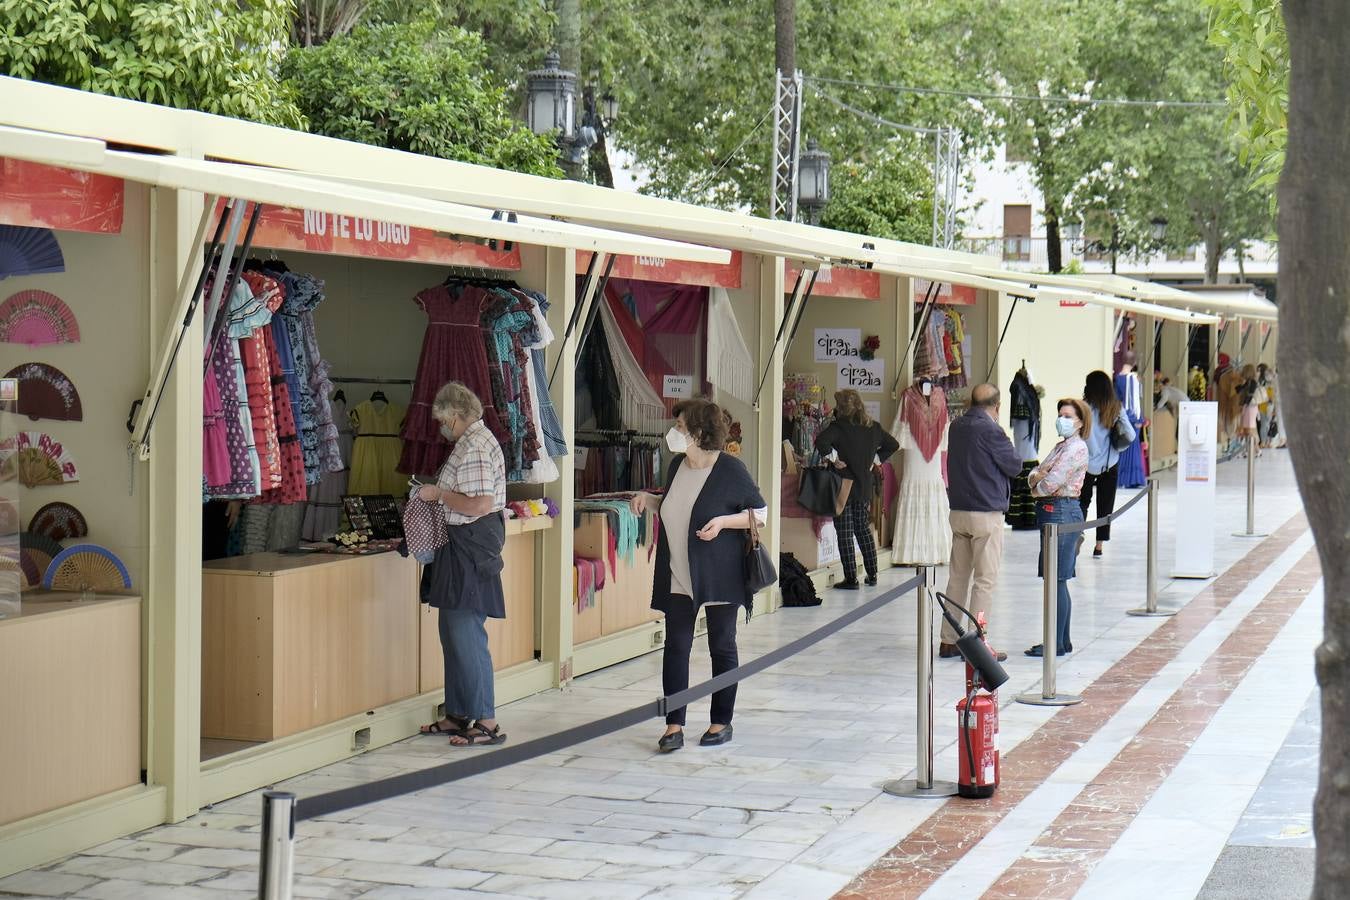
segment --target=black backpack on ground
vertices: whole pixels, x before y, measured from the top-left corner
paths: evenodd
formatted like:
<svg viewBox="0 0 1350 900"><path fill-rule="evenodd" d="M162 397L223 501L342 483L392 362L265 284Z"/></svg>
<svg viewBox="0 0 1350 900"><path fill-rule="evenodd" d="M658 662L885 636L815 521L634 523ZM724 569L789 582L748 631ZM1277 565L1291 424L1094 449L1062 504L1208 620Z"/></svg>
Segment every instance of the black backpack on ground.
<svg viewBox="0 0 1350 900"><path fill-rule="evenodd" d="M821 601L816 592L814 584L804 566L790 553L780 553L779 574L779 584L785 607L803 607L820 605Z"/></svg>

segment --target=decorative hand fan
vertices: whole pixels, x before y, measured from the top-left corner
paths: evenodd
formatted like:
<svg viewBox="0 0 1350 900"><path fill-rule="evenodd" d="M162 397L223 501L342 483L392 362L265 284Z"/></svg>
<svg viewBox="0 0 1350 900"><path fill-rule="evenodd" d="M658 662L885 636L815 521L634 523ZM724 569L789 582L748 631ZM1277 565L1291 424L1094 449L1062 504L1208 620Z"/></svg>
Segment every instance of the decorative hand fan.
<svg viewBox="0 0 1350 900"><path fill-rule="evenodd" d="M0 341L37 346L56 343L76 343L81 339L77 320L67 304L55 294L39 290L27 290L16 293L0 304Z"/></svg>
<svg viewBox="0 0 1350 900"><path fill-rule="evenodd" d="M65 272L64 258L58 242L53 232L49 229L7 225L0 225L0 279L13 275L23 275Z"/></svg>
<svg viewBox="0 0 1350 900"><path fill-rule="evenodd" d="M88 524L81 512L71 504L60 502L52 502L38 509L30 521L29 532L41 534L57 541L88 536Z"/></svg>
<svg viewBox="0 0 1350 900"><path fill-rule="evenodd" d="M58 555L62 549L61 544L52 538L44 534L29 531L19 533L19 544L21 551L25 549L39 550L51 557Z"/></svg>
<svg viewBox="0 0 1350 900"><path fill-rule="evenodd" d="M20 529L19 512L14 503L5 499L0 499L0 538L16 533Z"/></svg>
<svg viewBox="0 0 1350 900"><path fill-rule="evenodd" d="M61 444L44 432L25 431L0 443L0 481L17 478L26 487L78 482L78 472L75 464Z"/></svg>
<svg viewBox="0 0 1350 900"><path fill-rule="evenodd" d="M5 374L4 378L15 378L19 380L18 391L17 412L34 420L41 418L57 420L82 421L82 406L78 392L68 376L53 366L36 362L28 362L15 367Z"/></svg>
<svg viewBox="0 0 1350 900"><path fill-rule="evenodd" d="M20 558L20 568L23 574L25 583L23 587L35 587L39 586L46 570L49 566L53 558L50 554L35 548L22 548Z"/></svg>
<svg viewBox="0 0 1350 900"><path fill-rule="evenodd" d="M80 544L66 549L53 558L42 579L42 587L47 589L81 591L85 590L100 591L125 590L131 587L129 572L117 556L105 548L94 544Z"/></svg>

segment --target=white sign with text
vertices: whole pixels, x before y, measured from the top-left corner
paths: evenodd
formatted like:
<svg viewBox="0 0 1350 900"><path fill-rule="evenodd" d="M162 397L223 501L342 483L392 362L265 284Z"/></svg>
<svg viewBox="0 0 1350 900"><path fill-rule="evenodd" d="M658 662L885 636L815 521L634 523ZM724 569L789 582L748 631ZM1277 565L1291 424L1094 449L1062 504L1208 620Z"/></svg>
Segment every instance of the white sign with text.
<svg viewBox="0 0 1350 900"><path fill-rule="evenodd" d="M885 359L874 359L870 361L863 361L855 358L847 361L839 362L837 368L837 389L852 389L862 393L879 393L884 390L885 378Z"/></svg>
<svg viewBox="0 0 1350 900"><path fill-rule="evenodd" d="M684 399L693 397L693 376L673 375L664 375L662 398Z"/></svg>
<svg viewBox="0 0 1350 900"><path fill-rule="evenodd" d="M831 362L847 359L857 359L862 340L861 329L843 329L815 328L814 362Z"/></svg>

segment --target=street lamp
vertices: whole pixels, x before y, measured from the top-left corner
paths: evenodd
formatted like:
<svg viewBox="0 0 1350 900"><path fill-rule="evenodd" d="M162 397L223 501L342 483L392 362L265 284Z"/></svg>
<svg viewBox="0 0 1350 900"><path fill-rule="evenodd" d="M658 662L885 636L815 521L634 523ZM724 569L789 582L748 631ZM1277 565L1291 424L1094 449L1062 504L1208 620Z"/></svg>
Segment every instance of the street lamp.
<svg viewBox="0 0 1350 900"><path fill-rule="evenodd" d="M1151 235L1154 241L1160 244L1165 240L1167 231L1168 223L1167 219L1160 217L1155 217L1150 221Z"/></svg>
<svg viewBox="0 0 1350 900"><path fill-rule="evenodd" d="M606 123L612 123L618 119L620 108L620 104L618 98L611 92L607 92L600 98L600 106L603 118Z"/></svg>
<svg viewBox="0 0 1350 900"><path fill-rule="evenodd" d="M805 210L810 224L818 224L823 210L830 200L830 183L829 179L831 159L827 152L820 150L816 142L813 140L808 142L807 150L801 154L798 166L798 205Z"/></svg>
<svg viewBox="0 0 1350 900"><path fill-rule="evenodd" d="M1078 244L1082 236L1082 222L1079 220L1071 220L1063 223L1063 230L1065 238L1069 241L1071 245Z"/></svg>
<svg viewBox="0 0 1350 900"><path fill-rule="evenodd" d="M546 55L544 69L529 72L527 76L527 125L533 133L542 135L556 132L562 142L573 138L575 130L576 74L560 68L560 57L555 50Z"/></svg>

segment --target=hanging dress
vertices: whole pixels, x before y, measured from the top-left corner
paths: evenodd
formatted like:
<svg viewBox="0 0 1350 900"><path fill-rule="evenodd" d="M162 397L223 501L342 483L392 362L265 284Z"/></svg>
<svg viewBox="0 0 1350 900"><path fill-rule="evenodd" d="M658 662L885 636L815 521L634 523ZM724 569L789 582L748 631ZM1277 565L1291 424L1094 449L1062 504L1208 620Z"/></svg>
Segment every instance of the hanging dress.
<svg viewBox="0 0 1350 900"><path fill-rule="evenodd" d="M398 472L400 454L399 429L405 420L405 408L396 404L379 401L365 400L349 413L354 435L351 472L349 477L348 494L369 495L390 494L396 497L406 496L408 491L408 478Z"/></svg>
<svg viewBox="0 0 1350 900"><path fill-rule="evenodd" d="M1035 506L1028 480L1029 474L1038 464L1041 417L1040 399L1035 389L1020 370L1015 376L1010 389L1010 417L1014 439L1014 445L1023 464L1012 485L1010 504L1004 520L1015 530L1028 530L1037 528Z"/></svg>
<svg viewBox="0 0 1350 900"><path fill-rule="evenodd" d="M945 394L937 387L927 399L917 388L912 386L904 392L892 431L903 454L903 466L896 504L895 525L892 543L892 560L895 565L946 565L951 555L950 509L943 475L942 458L947 446L948 418Z"/></svg>
<svg viewBox="0 0 1350 900"><path fill-rule="evenodd" d="M348 493L348 482L349 470L345 467L335 471L324 472L319 483L310 487L308 507L303 527L303 535L308 541L326 540L339 530L343 517L342 496ZM328 402L329 414L338 418L343 424L340 429L334 429L338 436L338 451L342 458L351 459L353 445L353 434L347 411L346 399L334 399Z"/></svg>
<svg viewBox="0 0 1350 900"><path fill-rule="evenodd" d="M1118 475L1118 488L1136 488L1144 486L1146 482L1146 474L1144 470L1142 444L1143 439L1141 397L1140 381L1136 373L1119 373L1114 380L1116 393L1135 432L1135 440L1127 449L1120 453Z"/></svg>
<svg viewBox="0 0 1350 900"><path fill-rule="evenodd" d="M483 289L465 285L437 285L416 294L415 301L428 317L411 402L400 435L404 442L397 468L400 472L434 478L449 454L450 445L441 435L432 414L432 404L439 389L448 381L459 381L475 394L483 404L485 424L505 447L510 438L493 403L492 385L482 326L482 307L488 296Z"/></svg>

